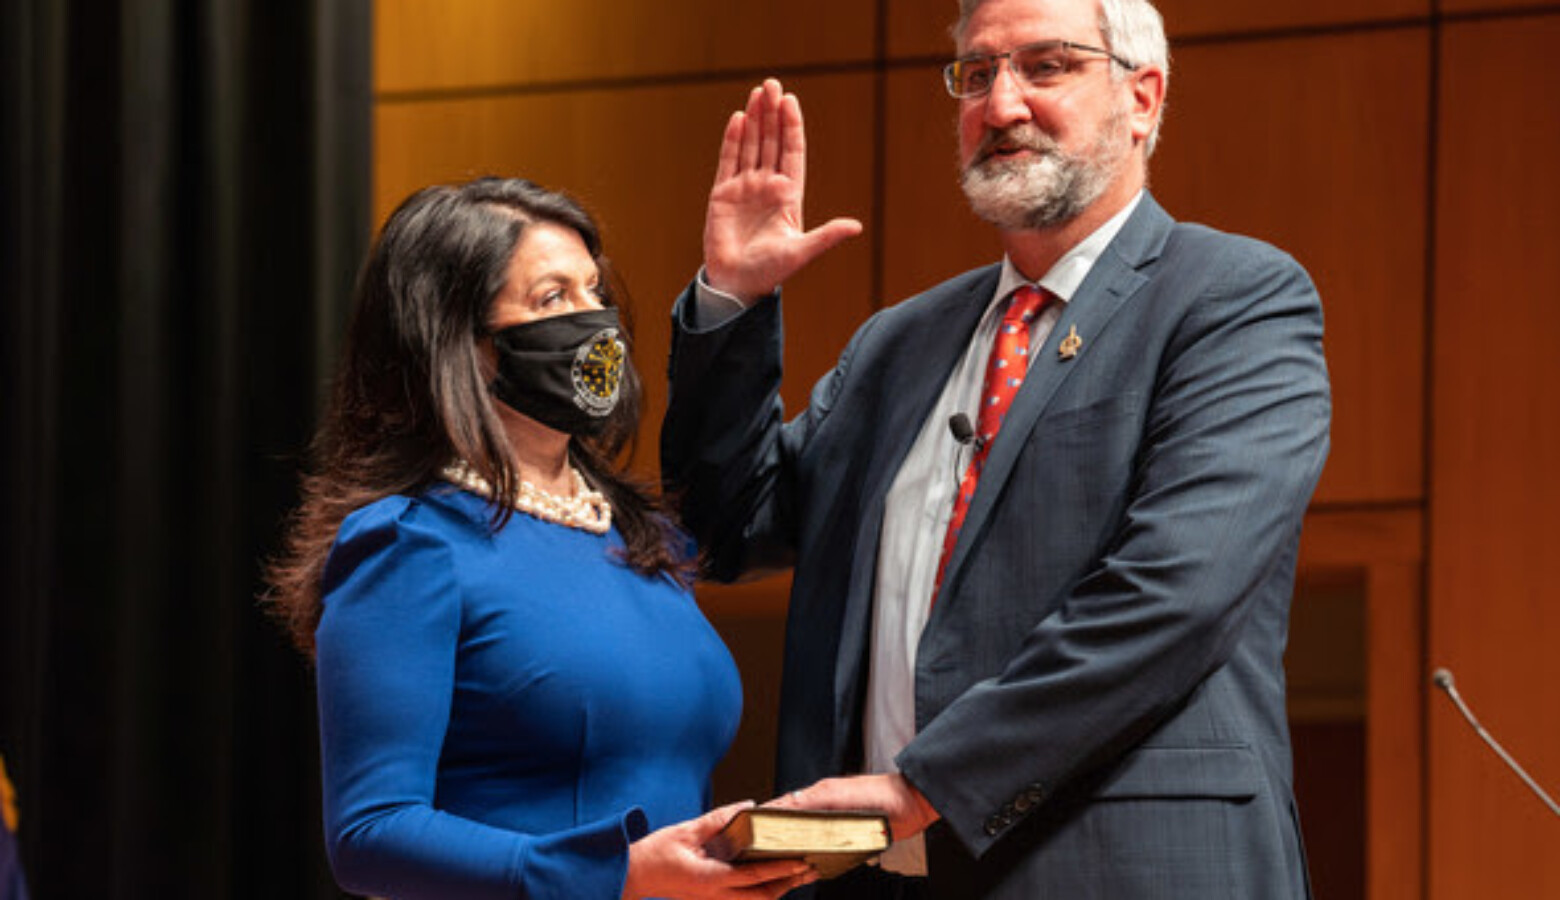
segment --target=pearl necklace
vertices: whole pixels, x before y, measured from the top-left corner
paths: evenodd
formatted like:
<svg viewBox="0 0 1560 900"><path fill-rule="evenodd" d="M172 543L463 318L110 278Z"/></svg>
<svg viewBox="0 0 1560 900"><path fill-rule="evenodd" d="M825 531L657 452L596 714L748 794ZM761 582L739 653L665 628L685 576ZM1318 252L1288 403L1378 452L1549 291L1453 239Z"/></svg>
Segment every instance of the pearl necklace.
<svg viewBox="0 0 1560 900"><path fill-rule="evenodd" d="M573 496L561 497L539 488L522 478L514 496L506 500L509 506L540 520L600 535L607 532L611 525L611 507L605 496L600 492L590 489L579 471L570 465L574 489ZM490 500L495 498L495 491L490 483L462 460L445 467L440 474L445 480Z"/></svg>

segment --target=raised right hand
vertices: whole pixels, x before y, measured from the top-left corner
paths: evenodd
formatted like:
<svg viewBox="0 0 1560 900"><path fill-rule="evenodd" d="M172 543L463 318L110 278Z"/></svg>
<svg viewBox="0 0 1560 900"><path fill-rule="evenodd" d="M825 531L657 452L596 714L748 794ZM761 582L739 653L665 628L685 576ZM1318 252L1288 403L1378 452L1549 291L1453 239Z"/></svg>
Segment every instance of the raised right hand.
<svg viewBox="0 0 1560 900"><path fill-rule="evenodd" d="M768 79L750 93L746 109L732 114L725 130L717 172L709 199L704 237L705 274L710 286L748 303L776 289L783 281L827 250L862 231L859 220L836 218L809 232L803 229L802 207L805 189L806 150L804 127L799 103L794 95L783 93L779 80Z"/></svg>
<svg viewBox="0 0 1560 900"><path fill-rule="evenodd" d="M700 817L654 831L630 846L628 873L621 900L638 900L649 897L689 900L773 900L794 889L817 879L817 872L806 863L795 860L760 861L734 866L711 857L704 852L703 845L726 825L736 812L753 804L746 802L721 807Z"/></svg>

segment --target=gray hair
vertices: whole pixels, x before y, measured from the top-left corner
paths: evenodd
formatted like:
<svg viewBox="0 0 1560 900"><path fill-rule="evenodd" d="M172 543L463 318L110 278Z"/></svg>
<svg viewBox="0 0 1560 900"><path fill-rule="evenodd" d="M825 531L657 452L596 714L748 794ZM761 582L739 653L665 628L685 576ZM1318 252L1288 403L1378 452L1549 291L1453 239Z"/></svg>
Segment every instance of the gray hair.
<svg viewBox="0 0 1560 900"><path fill-rule="evenodd" d="M1150 66L1162 70L1167 82L1170 72L1170 53L1161 15L1150 0L1095 0L1098 6L1098 25L1106 49L1138 66ZM951 30L955 43L961 42L971 17L986 0L959 0L959 18ZM1151 157L1157 145L1163 114L1163 107L1147 139L1146 152ZM1113 62L1111 67L1112 77L1119 80L1125 76Z"/></svg>

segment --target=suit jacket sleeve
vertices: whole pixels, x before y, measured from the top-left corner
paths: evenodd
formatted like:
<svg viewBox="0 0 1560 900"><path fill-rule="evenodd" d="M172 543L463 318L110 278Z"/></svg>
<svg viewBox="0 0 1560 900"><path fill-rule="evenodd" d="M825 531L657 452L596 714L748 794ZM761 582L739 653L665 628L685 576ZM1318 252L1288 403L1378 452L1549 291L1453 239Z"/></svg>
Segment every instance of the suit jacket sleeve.
<svg viewBox="0 0 1560 900"><path fill-rule="evenodd" d="M780 395L783 344L779 295L763 298L750 309L706 331L691 325L691 308L695 302L691 286L674 306L672 351L669 367L669 404L661 432L662 477L670 493L678 498L679 513L704 550L705 575L723 581L792 565L796 549L795 463L815 431L829 415L861 334L850 344L833 371L814 386L808 408L787 424Z"/></svg>
<svg viewBox="0 0 1560 900"><path fill-rule="evenodd" d="M1321 345L1321 307L1314 288L1300 266L1271 248L1233 241L1221 245L1220 258L1197 261L1206 270L1223 274L1203 281L1201 294L1183 305L1159 362L1123 514L1106 550L1053 611L1038 622L1000 675L976 682L933 716L897 759L902 771L927 797L967 849L979 857L1019 821L1037 812L1073 780L1117 761L1183 707L1195 690L1237 652L1254 606L1287 602L1299 527L1325 456L1330 403Z"/></svg>

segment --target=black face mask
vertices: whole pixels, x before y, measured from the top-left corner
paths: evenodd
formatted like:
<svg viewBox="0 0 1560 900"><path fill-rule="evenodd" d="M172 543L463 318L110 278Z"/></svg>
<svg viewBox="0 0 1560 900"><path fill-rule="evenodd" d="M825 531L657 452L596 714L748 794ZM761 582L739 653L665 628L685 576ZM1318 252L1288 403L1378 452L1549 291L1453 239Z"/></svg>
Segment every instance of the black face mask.
<svg viewBox="0 0 1560 900"><path fill-rule="evenodd" d="M617 404L627 359L616 310L610 308L554 316L505 328L492 335L498 358L498 374L489 387L494 395L511 408L551 428L571 435L592 436L600 433Z"/></svg>

